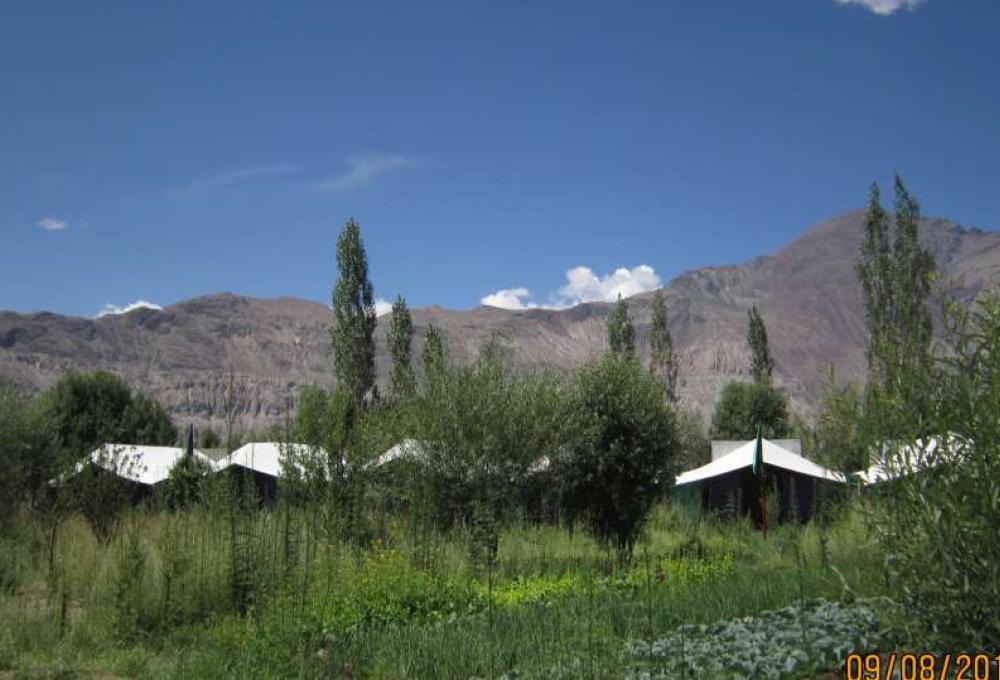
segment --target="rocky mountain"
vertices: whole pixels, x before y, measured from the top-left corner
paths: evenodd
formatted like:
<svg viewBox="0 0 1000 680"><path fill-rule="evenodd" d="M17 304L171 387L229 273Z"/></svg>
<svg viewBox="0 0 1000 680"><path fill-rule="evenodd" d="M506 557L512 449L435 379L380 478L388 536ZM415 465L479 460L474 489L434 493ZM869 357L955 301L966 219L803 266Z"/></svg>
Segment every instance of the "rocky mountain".
<svg viewBox="0 0 1000 680"><path fill-rule="evenodd" d="M332 313L322 304L293 298L255 299L225 293L185 301L161 310L142 309L94 320L45 313L23 314L0 312L0 375L32 389L43 389L68 369L110 369L161 401L179 423L211 424L220 430L228 375L234 373L241 426L259 429L279 421L294 404L298 385L331 383L328 328ZM745 342L746 310L756 302L766 322L776 363L776 382L789 393L794 411L807 418L813 414L821 394L823 366L832 365L839 381L864 379L864 318L854 264L862 233L863 212L853 212L822 223L777 252L739 265L702 268L681 275L665 286L671 327L680 356L681 399L708 415L725 381L748 378L750 356ZM485 307L464 312L432 307L414 310L417 358L426 327L432 323L445 330L453 355L468 361L495 329L509 337L516 365L571 369L604 350L607 303L588 303L568 309L511 311ZM1000 233L966 229L944 219L925 219L921 225L921 238L936 256L942 284L968 297L1000 280ZM651 293L630 300L640 351L646 356ZM379 380L388 375L384 323L380 323L377 336Z"/></svg>

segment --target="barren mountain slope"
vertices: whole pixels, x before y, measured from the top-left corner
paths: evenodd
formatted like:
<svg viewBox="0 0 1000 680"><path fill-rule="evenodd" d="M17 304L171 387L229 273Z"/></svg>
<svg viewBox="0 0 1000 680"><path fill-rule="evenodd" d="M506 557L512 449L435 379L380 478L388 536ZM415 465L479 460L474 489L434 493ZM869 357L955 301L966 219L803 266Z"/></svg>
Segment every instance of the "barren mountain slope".
<svg viewBox="0 0 1000 680"><path fill-rule="evenodd" d="M234 371L238 406L244 426L259 428L279 421L287 406L293 406L297 386L310 383L328 384L331 379L328 326L332 314L324 304L290 298L266 300L221 294L184 301L161 311L145 310L93 320L42 313L24 315L0 311L0 374L33 389L45 388L67 369L111 369L164 403L179 423L220 424L228 373ZM672 280L666 288L671 329L681 356L680 373L682 400L708 413L725 381L747 377L749 356L744 337L747 308L756 301L766 321L776 362L776 381L787 390L797 413L809 418L818 401L821 366L834 364L839 380L863 378L864 322L854 264L862 230L863 213L853 212L822 223L776 253L738 265L692 270ZM412 311L417 334L414 351L417 358L428 323L445 329L453 355L467 361L495 328L511 341L517 365L571 369L604 349L607 304L591 303L564 310L507 311L493 308L453 311L432 307ZM944 282L970 296L984 286L995 287L1000 270L1000 234L963 229L945 220L932 219L922 223L922 238L935 254ZM642 356L646 357L650 293L629 300ZM380 323L377 340L379 376L383 382L388 372L384 336L386 323Z"/></svg>

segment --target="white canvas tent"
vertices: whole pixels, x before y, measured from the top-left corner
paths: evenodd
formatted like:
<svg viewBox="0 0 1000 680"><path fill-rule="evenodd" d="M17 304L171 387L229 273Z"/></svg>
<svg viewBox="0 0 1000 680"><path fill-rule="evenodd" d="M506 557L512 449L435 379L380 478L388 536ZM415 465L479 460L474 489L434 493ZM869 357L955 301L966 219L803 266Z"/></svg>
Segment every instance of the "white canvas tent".
<svg viewBox="0 0 1000 680"><path fill-rule="evenodd" d="M757 453L758 439L746 441L706 465L683 473L675 480L674 497L679 507L689 511L716 512L731 516L749 515L757 525L763 525L764 514L762 500L771 491L778 500L778 521L796 520L807 521L814 515L817 501L817 483L843 484L847 481L844 475L827 469L767 439L761 438L760 444L764 475L756 474L754 468Z"/></svg>
<svg viewBox="0 0 1000 680"><path fill-rule="evenodd" d="M173 447L138 445L127 445L107 443L94 450L87 459L78 463L74 472L79 473L86 465L91 464L133 483L145 486L153 486L166 480L173 467L184 457L186 450L180 447ZM195 448L194 456L207 465L210 469L214 469L214 463Z"/></svg>
<svg viewBox="0 0 1000 680"><path fill-rule="evenodd" d="M906 444L889 442L883 445L880 459L864 470L853 473L864 485L878 484L935 467L945 462L959 460L961 450L970 444L967 440L953 433L943 437L937 436Z"/></svg>
<svg viewBox="0 0 1000 680"><path fill-rule="evenodd" d="M757 440L750 440L737 447L730 452L703 466L683 473L676 478L675 487L720 476L724 474L753 466L756 449ZM824 480L844 483L846 479L843 474L829 470L767 439L762 439L764 464L811 477Z"/></svg>
<svg viewBox="0 0 1000 680"><path fill-rule="evenodd" d="M297 443L255 442L246 444L234 451L228 456L221 458L216 465L216 469L221 471L234 466L243 468L265 476L276 478L280 477L282 473L282 460L288 452L298 455L305 455L314 450L310 446ZM320 454L324 451L319 449Z"/></svg>
<svg viewBox="0 0 1000 680"><path fill-rule="evenodd" d="M394 461L401 459L418 459L424 456L423 446L416 439L404 439L404 440L388 449L376 459L365 466L366 469L372 467L381 467Z"/></svg>

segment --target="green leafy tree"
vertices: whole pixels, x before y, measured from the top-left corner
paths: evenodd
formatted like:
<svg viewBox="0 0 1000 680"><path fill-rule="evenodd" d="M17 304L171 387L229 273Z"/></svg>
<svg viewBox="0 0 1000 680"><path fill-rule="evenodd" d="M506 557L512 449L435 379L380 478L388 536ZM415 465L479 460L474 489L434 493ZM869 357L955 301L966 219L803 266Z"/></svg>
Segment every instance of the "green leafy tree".
<svg viewBox="0 0 1000 680"><path fill-rule="evenodd" d="M750 439L756 436L756 429L758 422L762 426L764 436L768 438L783 438L788 436L789 422L786 400L780 392L769 384L730 382L724 388L712 419L711 434L713 439Z"/></svg>
<svg viewBox="0 0 1000 680"><path fill-rule="evenodd" d="M583 517L596 537L616 548L621 559L627 560L650 509L672 484L679 466L679 443L675 416L663 398L662 386L636 362L609 352L599 361L581 368L576 376L574 436L565 443L557 460L555 476L562 481L564 505L570 517Z"/></svg>
<svg viewBox="0 0 1000 680"><path fill-rule="evenodd" d="M873 184L865 220L865 232L855 269L862 287L868 333L866 352L868 360L870 408L878 408L896 399L906 406L902 409L891 408L897 419L891 423L883 418L886 434L905 436L925 431L929 417L928 382L934 367L931 354L933 328L928 303L936 266L932 255L919 242L920 206L897 175L895 179L895 221L890 245L889 217L881 206L878 186Z"/></svg>
<svg viewBox="0 0 1000 680"><path fill-rule="evenodd" d="M610 351L617 355L635 357L635 330L629 315L628 301L619 294L617 301L612 307L607 322L607 330Z"/></svg>
<svg viewBox="0 0 1000 680"><path fill-rule="evenodd" d="M331 330L335 377L358 404L363 403L375 384L375 349L374 334L376 323L373 287L369 280L367 259L358 224L352 219L348 221L338 239L337 246L337 263L339 274L333 295L334 324Z"/></svg>
<svg viewBox="0 0 1000 680"><path fill-rule="evenodd" d="M108 372L98 371L92 373L68 373L38 398L41 415L49 427L60 468L72 477L68 487L50 499L52 523L49 527L51 547L64 508L78 509L89 522L98 539L106 543L111 539L121 514L132 499L133 489L118 476L137 463L125 450L126 445L172 445L177 443L177 432L167 413L156 401L130 389L122 379ZM77 465L103 444L116 445L99 451L97 464Z"/></svg>
<svg viewBox="0 0 1000 680"><path fill-rule="evenodd" d="M675 412L677 423L679 449L678 468L683 471L693 469L709 463L711 459L711 442L706 433L706 427L702 417L697 411L685 408L675 407Z"/></svg>
<svg viewBox="0 0 1000 680"><path fill-rule="evenodd" d="M995 612L1000 597L1000 546L995 529L1000 523L1000 360L1000 298L990 292L971 307L953 303L946 311L947 340L932 372L923 378L931 405L927 412L927 430L934 435L885 439L878 421L870 429L869 443L887 469L909 472L875 488L869 496L878 541L886 552L887 580L896 598L908 608L907 640L929 648L992 649L1000 638L1000 621ZM888 408L910 411L909 403L899 399L888 401ZM874 416L885 417L884 407ZM889 420L898 423L905 414Z"/></svg>
<svg viewBox="0 0 1000 680"><path fill-rule="evenodd" d="M432 515L438 524L467 520L475 529L480 556L488 558L495 554L498 528L504 514L513 509L534 472L556 454L571 422L566 411L565 383L549 373L520 373L512 371L503 359L502 340L494 335L472 365L445 364L432 382L414 402L412 433L418 443L421 465L414 481L421 490L422 502L430 505Z"/></svg>
<svg viewBox="0 0 1000 680"><path fill-rule="evenodd" d="M822 408L814 426L810 433L810 449L818 460L830 469L851 472L859 471L868 467L868 438L865 430L864 408L865 404L863 396L854 384L838 385L832 367L825 380Z"/></svg>
<svg viewBox="0 0 1000 680"><path fill-rule="evenodd" d="M201 501L212 470L206 462L198 457L185 455L171 468L169 475L163 486L162 499L168 509L175 511L186 509L195 505Z"/></svg>
<svg viewBox="0 0 1000 680"><path fill-rule="evenodd" d="M51 439L44 419L40 417L37 402L11 384L0 381L0 468L4 471L0 478L0 534L12 527L21 506L25 503L33 505L37 495L58 470Z"/></svg>
<svg viewBox="0 0 1000 680"><path fill-rule="evenodd" d="M869 381L873 384L884 385L888 377L887 372L896 361L888 355L894 350L892 324L894 304L893 300L895 287L892 278L892 252L890 238L890 223L889 216L881 205L880 190L877 184L872 184L864 225L864 234L856 267L856 272L862 288L868 334L866 349L869 372Z"/></svg>
<svg viewBox="0 0 1000 680"><path fill-rule="evenodd" d="M753 379L756 384L768 385L772 382L773 359L770 353L766 326L757 308L754 304L748 312L748 319L747 340L751 350L752 364L751 368Z"/></svg>
<svg viewBox="0 0 1000 680"><path fill-rule="evenodd" d="M394 397L401 398L412 396L416 387L416 382L411 360L411 350L413 330L412 319L403 296L398 296L392 308L388 338L388 347L392 362L390 379L392 392Z"/></svg>
<svg viewBox="0 0 1000 680"><path fill-rule="evenodd" d="M102 443L161 445L174 445L177 441L177 432L168 414L158 402L132 389L120 378L103 370L92 373L68 373L39 397L42 416L51 428L55 444L63 461L71 462L80 461Z"/></svg>
<svg viewBox="0 0 1000 680"><path fill-rule="evenodd" d="M425 388L444 372L449 362L446 340L442 331L432 324L428 326L425 337L421 357Z"/></svg>
<svg viewBox="0 0 1000 680"><path fill-rule="evenodd" d="M665 299L662 290L658 289L654 295L652 303L652 314L650 338L651 350L651 366L655 374L662 383L667 400L672 403L677 402L677 385L678 363L675 355L673 340L668 325L668 319Z"/></svg>

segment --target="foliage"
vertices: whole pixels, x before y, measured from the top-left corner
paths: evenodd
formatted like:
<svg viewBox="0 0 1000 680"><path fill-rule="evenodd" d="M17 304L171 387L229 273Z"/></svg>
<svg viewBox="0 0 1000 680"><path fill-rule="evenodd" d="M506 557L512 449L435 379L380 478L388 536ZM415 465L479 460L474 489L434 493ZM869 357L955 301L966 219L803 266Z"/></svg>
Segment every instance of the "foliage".
<svg viewBox="0 0 1000 680"><path fill-rule="evenodd" d="M423 461L418 482L438 521L472 520L486 531L485 540L495 545L496 523L500 514L510 508L542 459L554 455L562 442L570 422L566 412L565 384L549 373L515 373L506 365L499 338L494 338L484 349L479 359L471 365L443 365L434 379L426 383L410 412L411 428L422 449Z"/></svg>
<svg viewBox="0 0 1000 680"><path fill-rule="evenodd" d="M413 394L416 388L415 377L411 363L411 349L413 329L413 323L405 301L402 296L398 296L392 308L387 343L392 362L390 378L391 390L394 397L404 398Z"/></svg>
<svg viewBox="0 0 1000 680"><path fill-rule="evenodd" d="M869 438L864 429L865 400L857 387L852 384L838 385L831 368L825 383L822 407L814 428L808 433L809 447L816 459L829 469L850 472L866 469L869 465L867 446Z"/></svg>
<svg viewBox="0 0 1000 680"><path fill-rule="evenodd" d="M678 363L671 334L669 330L665 299L661 289L657 289L652 300L652 315L650 335L651 355L651 367L654 373L662 383L667 400L674 404L677 400L677 385Z"/></svg>
<svg viewBox="0 0 1000 680"><path fill-rule="evenodd" d="M430 323L425 336L421 358L425 387L429 387L435 380L442 376L449 361L446 340L442 331Z"/></svg>
<svg viewBox="0 0 1000 680"><path fill-rule="evenodd" d="M336 256L339 275L333 294L334 323L331 332L335 376L338 382L348 393L356 404L361 404L375 385L375 351L374 334L376 323L373 288L368 278L368 263L358 224L353 219L348 221L338 239Z"/></svg>
<svg viewBox="0 0 1000 680"><path fill-rule="evenodd" d="M751 349L752 363L751 369L754 382L759 385L771 385L774 361L770 353L766 326L755 304L748 312L747 341Z"/></svg>
<svg viewBox="0 0 1000 680"><path fill-rule="evenodd" d="M847 655L851 652L875 648L880 640L880 628L876 610L884 604L873 601L858 602L851 604L814 600L749 617L705 625L682 625L672 635L652 642L638 641L627 644L625 651L659 677L719 678L723 677L782 678L814 677L821 672L842 668ZM625 677L634 678L640 677L634 673Z"/></svg>
<svg viewBox="0 0 1000 680"><path fill-rule="evenodd" d="M678 444L678 469L682 471L696 468L711 462L711 442L705 431L705 425L701 416L696 410L677 407L675 413L677 422Z"/></svg>
<svg viewBox="0 0 1000 680"><path fill-rule="evenodd" d="M221 437L210 427L207 427L199 431L198 436L198 448L204 450L218 448L223 442Z"/></svg>
<svg viewBox="0 0 1000 680"><path fill-rule="evenodd" d="M1000 626L993 603L1000 601L1000 547L995 528L1000 522L1000 363L1000 299L990 293L972 308L954 307L948 315L951 332L950 351L939 362L934 393L935 409L927 429L940 434L933 437L883 444L879 461L890 469L906 470L906 457L916 456L918 471L885 484L874 500L877 533L886 546L888 576L920 628L911 632L914 637L925 636L928 643L963 647L995 644L1000 637ZM900 402L892 400L889 408L906 408ZM885 416L886 407L876 410L876 416ZM891 422L899 422L902 416L889 415Z"/></svg>
<svg viewBox="0 0 1000 680"><path fill-rule="evenodd" d="M570 515L584 518L596 536L612 545L624 559L628 556L650 508L676 477L678 458L677 427L673 412L665 405L660 384L630 356L621 357L609 351L603 359L580 369L576 382L576 431L579 435L566 443L558 459L556 476L564 487L564 503Z"/></svg>
<svg viewBox="0 0 1000 680"><path fill-rule="evenodd" d="M188 508L200 502L204 488L212 471L208 463L194 455L184 455L171 469L163 487L163 501L168 509L177 510Z"/></svg>
<svg viewBox="0 0 1000 680"><path fill-rule="evenodd" d="M0 478L0 536L13 528L20 505L26 501L33 501L47 480L51 479L58 471L48 428L37 406L37 401L30 398L12 385L0 381L0 469L4 470Z"/></svg>
<svg viewBox="0 0 1000 680"><path fill-rule="evenodd" d="M764 436L768 438L784 438L788 432L788 412L785 398L778 390L769 384L730 382L724 388L712 419L711 434L713 439L750 439L756 436L756 427L758 423L762 425Z"/></svg>
<svg viewBox="0 0 1000 680"><path fill-rule="evenodd" d="M634 356L636 351L635 342L635 330L629 315L628 301L619 294L618 298L612 307L607 320L607 330L609 346L609 350L613 353L620 356Z"/></svg>
<svg viewBox="0 0 1000 680"><path fill-rule="evenodd" d="M883 426L890 432L904 436L924 433L921 421L927 418L930 405L926 398L931 369L930 348L933 329L927 303L935 270L933 256L920 244L918 229L920 214L919 205L896 175L895 180L895 223L890 244L889 217L880 204L880 194L877 184L872 186L865 223L865 235L860 249L856 270L862 286L868 332L867 354L869 371L869 389L880 402L896 399L907 405L905 409L890 409L898 419L890 424L883 414Z"/></svg>
<svg viewBox="0 0 1000 680"><path fill-rule="evenodd" d="M88 521L97 539L104 544L110 543L119 522L128 507L140 498L139 489L127 479L140 463L123 445L108 445L100 448L92 459L78 465L64 488L60 490L69 497L71 506Z"/></svg>
<svg viewBox="0 0 1000 680"><path fill-rule="evenodd" d="M122 379L106 371L96 371L90 374L69 372L40 397L43 417L52 429L55 444L65 462L75 462L86 456L98 446L105 443L159 445L174 445L177 440L177 432L167 413L158 402L130 389Z"/></svg>

